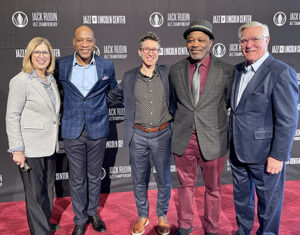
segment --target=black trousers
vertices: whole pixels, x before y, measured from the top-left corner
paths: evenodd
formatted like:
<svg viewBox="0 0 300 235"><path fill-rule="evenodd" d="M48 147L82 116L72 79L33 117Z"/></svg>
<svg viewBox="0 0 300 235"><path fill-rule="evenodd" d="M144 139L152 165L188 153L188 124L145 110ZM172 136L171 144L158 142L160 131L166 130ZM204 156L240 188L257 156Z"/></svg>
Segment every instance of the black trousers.
<svg viewBox="0 0 300 235"><path fill-rule="evenodd" d="M20 169L20 172L24 186L27 218L28 223L30 232L31 235L49 235L50 233L49 221L51 216L53 204L54 190L56 163L54 155L49 157L26 158L27 162L32 168L29 172L22 172Z"/></svg>

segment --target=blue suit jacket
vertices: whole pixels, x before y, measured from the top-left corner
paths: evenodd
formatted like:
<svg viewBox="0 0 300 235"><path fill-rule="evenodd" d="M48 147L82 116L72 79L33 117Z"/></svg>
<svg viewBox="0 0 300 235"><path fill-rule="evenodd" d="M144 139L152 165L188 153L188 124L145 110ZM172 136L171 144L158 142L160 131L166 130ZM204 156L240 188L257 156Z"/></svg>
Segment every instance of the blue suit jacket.
<svg viewBox="0 0 300 235"><path fill-rule="evenodd" d="M125 72L121 83L109 92L108 97L108 102L112 102L116 100L123 101L125 108L124 133L124 144L128 147L134 133L135 129L134 125L135 123L135 88L137 76L138 70L139 72L140 66L129 71ZM158 72L159 72L164 85L169 110L173 117L175 111L174 102L173 98L169 84L169 78L168 80L169 71L168 67L163 65L157 65Z"/></svg>
<svg viewBox="0 0 300 235"><path fill-rule="evenodd" d="M234 148L239 161L246 163L253 163L264 164L268 156L284 161L289 160L289 155L292 145L298 119L298 112L297 108L298 100L298 81L296 71L284 63L275 59L270 55L260 67L244 91L238 106L236 106L236 101L240 79L246 63L237 64L236 69L235 78L233 84L231 96L231 108L229 128L229 134L230 142L233 138Z"/></svg>
<svg viewBox="0 0 300 235"><path fill-rule="evenodd" d="M85 98L70 80L74 56L71 55L58 60L56 63L55 77L63 88L63 110L62 119L61 138L74 139L79 137L85 125L91 138L96 139L106 137L109 135L109 125L108 108L106 100L106 96L109 89L111 89L117 85L117 82L115 78L115 74L113 62L111 61L95 55L95 61L97 69L98 80L86 96Z"/></svg>

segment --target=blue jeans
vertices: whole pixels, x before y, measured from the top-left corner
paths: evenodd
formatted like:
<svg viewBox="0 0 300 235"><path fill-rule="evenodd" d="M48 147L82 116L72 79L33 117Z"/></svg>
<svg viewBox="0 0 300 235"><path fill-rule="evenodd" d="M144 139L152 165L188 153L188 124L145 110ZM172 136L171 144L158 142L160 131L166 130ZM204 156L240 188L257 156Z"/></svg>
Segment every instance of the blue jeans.
<svg viewBox="0 0 300 235"><path fill-rule="evenodd" d="M130 144L129 146L130 154L130 160L133 178L134 194L139 218L140 217L148 217L149 205L147 195L148 184L151 170L151 166L149 161L150 153L152 154L152 158L157 175L157 186L158 190L157 199L157 216L162 216L166 214L168 209L170 196L171 192L170 171L171 156L172 156L170 147L171 145L171 128L170 125L162 130L155 132L148 133L138 129L136 129Z"/></svg>

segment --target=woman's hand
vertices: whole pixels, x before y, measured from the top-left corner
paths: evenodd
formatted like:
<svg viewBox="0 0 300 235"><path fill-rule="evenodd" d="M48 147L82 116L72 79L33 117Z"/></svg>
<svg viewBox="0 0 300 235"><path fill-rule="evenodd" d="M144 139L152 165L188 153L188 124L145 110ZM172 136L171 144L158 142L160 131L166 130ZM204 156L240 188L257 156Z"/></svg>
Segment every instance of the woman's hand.
<svg viewBox="0 0 300 235"><path fill-rule="evenodd" d="M24 153L25 152L19 151L15 151L17 152L13 152L13 161L21 168L23 168L24 167L24 163L26 159Z"/></svg>

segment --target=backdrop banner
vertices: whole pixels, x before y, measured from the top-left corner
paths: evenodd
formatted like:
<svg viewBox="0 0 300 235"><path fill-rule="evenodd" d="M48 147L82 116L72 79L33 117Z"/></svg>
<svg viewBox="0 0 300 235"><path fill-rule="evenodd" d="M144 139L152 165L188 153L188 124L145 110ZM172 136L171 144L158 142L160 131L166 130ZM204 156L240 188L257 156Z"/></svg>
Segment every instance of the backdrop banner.
<svg viewBox="0 0 300 235"><path fill-rule="evenodd" d="M0 38L0 71L1 75L0 86L0 202L24 200L23 186L16 166L7 152L8 146L5 128L5 115L9 80L22 70L22 62L28 42L34 37L39 36L46 37L52 44L56 58L60 58L74 53L72 42L74 28L79 25L86 24L94 30L96 41L95 53L114 62L117 80L121 81L124 72L139 65L141 61L137 53L139 37L150 31L157 33L161 40L161 48L159 52L158 64L172 64L188 56L183 33L193 19L204 18L212 22L215 38L212 49L212 55L232 64L236 64L244 60L238 38L237 31L242 24L254 20L264 23L269 26L271 39L269 46L269 53L293 67L300 77L300 1L296 0L275 1L271 0L254 0L250 2L245 0L76 0L65 1L61 0L1 0L0 5L1 25ZM110 107L109 112L111 133L106 144L106 154L103 169L102 193L132 191L132 178L128 151L123 144L123 124L125 109L121 104ZM57 196L69 196L68 181L68 164L63 149L57 156L56 191ZM291 159L287 164L287 180L295 180L300 179L300 129L297 129L291 154ZM228 160L224 166L222 184L232 184L230 167ZM176 168L173 160L171 167L173 187L178 187L178 182ZM153 167L149 188L156 188L155 179L156 173ZM197 185L203 185L202 179L200 175Z"/></svg>

